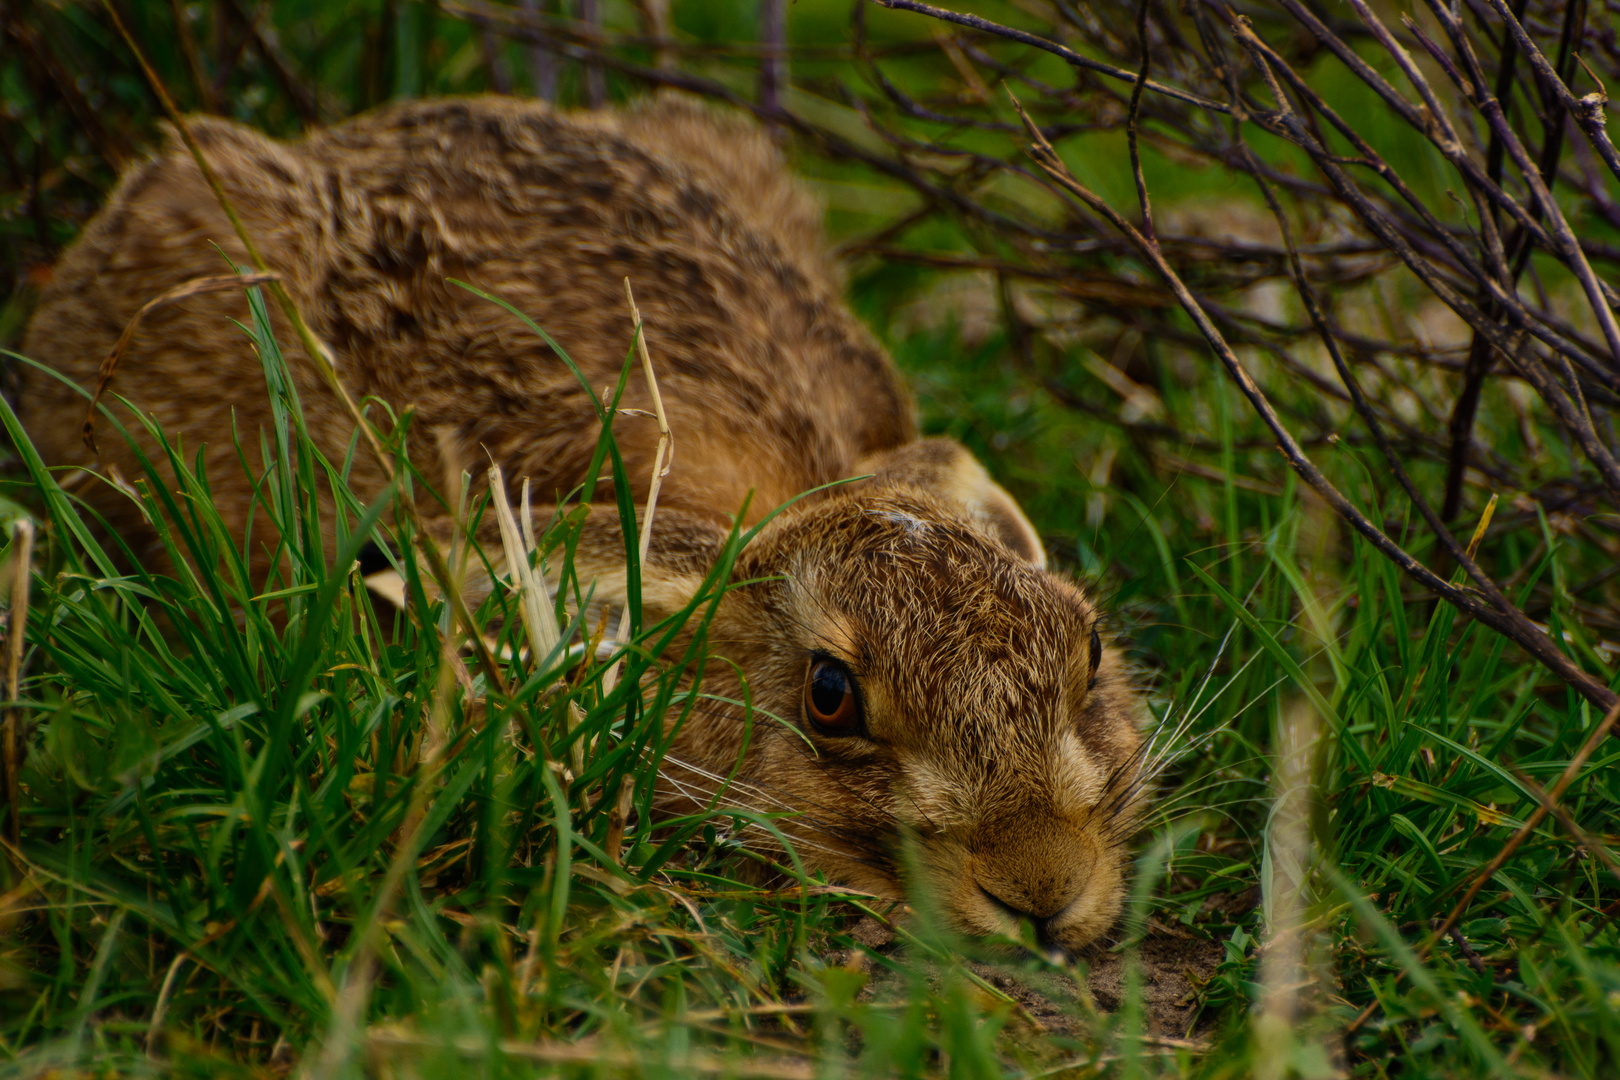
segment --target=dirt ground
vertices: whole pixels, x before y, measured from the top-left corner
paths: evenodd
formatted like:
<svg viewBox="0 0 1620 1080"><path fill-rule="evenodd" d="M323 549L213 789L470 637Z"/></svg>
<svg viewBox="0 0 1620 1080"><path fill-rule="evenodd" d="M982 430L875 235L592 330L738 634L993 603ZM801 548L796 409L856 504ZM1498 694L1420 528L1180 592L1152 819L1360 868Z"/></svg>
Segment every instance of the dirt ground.
<svg viewBox="0 0 1620 1080"><path fill-rule="evenodd" d="M1077 959L1074 978L1059 972L1033 972L1010 956L1007 963L969 961L966 967L1018 1004L1022 1021L1053 1034L1077 1034L1087 1014L1116 1012L1125 998L1126 954L1099 947ZM1134 950L1141 967L1147 1033L1165 1041L1196 1037L1196 987L1211 978L1224 954L1222 943L1155 928ZM853 938L882 955L896 949L893 932L867 918L853 929ZM879 999L904 988L901 978L884 967L871 965L872 978L862 995ZM832 959L858 965L866 958L848 955Z"/></svg>
<svg viewBox="0 0 1620 1080"><path fill-rule="evenodd" d="M1164 936L1149 936L1138 945L1137 956L1141 969L1147 1033L1167 1039L1187 1038L1195 1035L1196 985L1210 979L1225 951L1219 942ZM1126 954L1103 951L1084 959L1089 968L1082 980L1052 974L1038 984L1021 979L991 965L971 965L987 982L1011 996L1038 1025L1053 1032L1074 1033L1085 1008L1085 994L1099 1013L1116 1012L1125 998Z"/></svg>

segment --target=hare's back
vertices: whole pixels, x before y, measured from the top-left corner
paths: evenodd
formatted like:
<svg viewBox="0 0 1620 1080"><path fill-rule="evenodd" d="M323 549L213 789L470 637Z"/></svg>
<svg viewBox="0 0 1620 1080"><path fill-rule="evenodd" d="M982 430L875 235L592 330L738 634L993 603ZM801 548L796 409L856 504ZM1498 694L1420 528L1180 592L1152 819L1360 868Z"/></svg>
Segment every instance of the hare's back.
<svg viewBox="0 0 1620 1080"><path fill-rule="evenodd" d="M195 118L192 127L243 221L337 362L349 391L413 410L423 453L447 451L466 468L495 457L512 477L530 476L544 499L579 482L599 434L592 397L615 384L631 342L623 279L634 286L679 451L661 497L684 509L729 514L754 489L756 513L811 486L848 476L861 456L914 438L910 401L887 358L845 308L818 235L817 214L784 173L773 148L752 126L679 101L601 113L561 113L537 103L492 98L405 103L285 145L222 119ZM249 261L188 155L177 145L128 173L106 208L63 260L30 330L33 355L85 385L136 308L180 283L225 269L214 244L239 264ZM233 483L232 419L250 446L267 418L257 360L234 324L250 317L239 293L215 293L184 300L150 316L124 356L113 390L146 409L191 447L207 443L216 493ZM273 314L315 434L340 459L353 432L278 315ZM73 398L35 377L26 404L58 464L78 460ZM657 437L651 421L627 416L614 427L631 474L643 495ZM533 318L577 364L591 390L519 318L451 283L454 278L478 286ZM380 482L375 470L357 458L353 479L362 490ZM623 403L651 407L637 373Z"/></svg>
<svg viewBox="0 0 1620 1080"><path fill-rule="evenodd" d="M784 173L773 147L753 127L675 100L623 112L569 114L505 98L413 104L374 114L309 141L312 166L338 177L363 222L364 243L343 246L329 286L333 329L366 338L383 395L413 403L462 435L469 453L495 452L513 475L527 474L561 487L575 482L597 434L586 395L560 359L510 314L445 282L459 277L515 305L551 334L599 392L614 383L627 354L630 324L622 281L632 282L680 451L663 496L686 508L734 511L751 488L758 512L811 486L849 475L858 458L915 437L910 401L888 358L845 308L819 237L819 215ZM644 484L657 438L652 423L627 419L616 428L632 474ZM627 395L631 407L649 408L638 372ZM422 337L430 338L442 363L420 362ZM377 297L408 297L412 311L389 310Z"/></svg>

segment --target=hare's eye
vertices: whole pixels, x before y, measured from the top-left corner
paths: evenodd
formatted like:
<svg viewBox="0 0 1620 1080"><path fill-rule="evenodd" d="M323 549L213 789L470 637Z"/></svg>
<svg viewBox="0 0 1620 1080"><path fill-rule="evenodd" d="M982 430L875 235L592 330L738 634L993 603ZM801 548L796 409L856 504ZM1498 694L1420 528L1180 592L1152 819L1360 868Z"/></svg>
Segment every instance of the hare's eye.
<svg viewBox="0 0 1620 1080"><path fill-rule="evenodd" d="M858 733L860 726L860 710L852 676L842 664L830 659L818 659L812 663L805 689L805 706L811 724L826 735L845 735Z"/></svg>
<svg viewBox="0 0 1620 1080"><path fill-rule="evenodd" d="M1094 629L1091 634L1090 641L1090 676L1088 684L1088 691L1094 687L1097 680L1097 671L1101 660L1102 646L1098 632Z"/></svg>

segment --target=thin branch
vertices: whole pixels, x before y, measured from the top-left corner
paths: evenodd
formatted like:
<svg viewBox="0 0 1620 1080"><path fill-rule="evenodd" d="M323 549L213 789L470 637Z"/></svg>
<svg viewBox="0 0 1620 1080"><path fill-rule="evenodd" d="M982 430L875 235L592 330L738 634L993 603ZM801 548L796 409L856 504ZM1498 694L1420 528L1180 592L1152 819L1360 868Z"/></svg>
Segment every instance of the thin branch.
<svg viewBox="0 0 1620 1080"><path fill-rule="evenodd" d="M1147 26L1148 0L1139 0L1136 24L1141 57L1141 65L1131 93L1127 131L1130 160L1142 218L1142 232L1150 241L1155 239L1151 205L1142 169L1138 143L1138 129L1143 91L1147 83L1151 65L1151 52L1148 41Z"/></svg>
<svg viewBox="0 0 1620 1080"><path fill-rule="evenodd" d="M1549 791L1546 798L1499 851L1475 876L1467 891L1432 934L1421 950L1423 955L1457 923L1472 901L1543 820L1575 779L1590 756L1620 720L1620 701L1609 707L1605 717L1593 730Z"/></svg>
<svg viewBox="0 0 1620 1080"><path fill-rule="evenodd" d="M958 13L913 0L868 0L882 7L913 12L1021 43L1057 55L1075 67L1105 75L1126 82L1137 82L1138 75L1126 69L1093 60L1052 41L973 15ZM1146 87L1156 93L1217 113L1226 113L1230 111L1228 106L1179 89L1147 80Z"/></svg>
<svg viewBox="0 0 1620 1080"><path fill-rule="evenodd" d="M1107 203L1072 176L1035 126L1025 119L1035 146L1030 148L1031 157L1059 183L1126 235L1171 287L1182 306L1273 435L1290 467L1342 517L1409 576L1464 612L1510 638L1584 696L1607 709L1620 700L1609 688L1580 669L1542 633L1523 624L1529 621L1479 601L1473 593L1453 586L1416 560L1358 510L1311 462L1280 420L1266 396L1162 254L1157 245L1146 238ZM1015 96L1012 101L1022 117L1026 115Z"/></svg>
<svg viewBox="0 0 1620 1080"><path fill-rule="evenodd" d="M787 23L786 0L759 0L760 41L765 50L761 60L758 88L758 96L761 107L769 111L777 111L788 84Z"/></svg>
<svg viewBox="0 0 1620 1080"><path fill-rule="evenodd" d="M1607 134L1605 108L1609 99L1601 83L1598 90L1578 98L1572 92L1523 27L1520 21L1502 0L1487 0L1501 18L1509 33L1540 79L1542 86L1554 95L1560 104L1574 116L1593 146L1616 177L1620 179L1620 157Z"/></svg>
<svg viewBox="0 0 1620 1080"><path fill-rule="evenodd" d="M273 29L267 29L261 22L267 16L270 5L263 5L254 12L247 11L241 0L226 0L248 31L257 49L279 85L288 96L305 125L313 128L321 123L320 109L315 93L306 86L277 40Z"/></svg>

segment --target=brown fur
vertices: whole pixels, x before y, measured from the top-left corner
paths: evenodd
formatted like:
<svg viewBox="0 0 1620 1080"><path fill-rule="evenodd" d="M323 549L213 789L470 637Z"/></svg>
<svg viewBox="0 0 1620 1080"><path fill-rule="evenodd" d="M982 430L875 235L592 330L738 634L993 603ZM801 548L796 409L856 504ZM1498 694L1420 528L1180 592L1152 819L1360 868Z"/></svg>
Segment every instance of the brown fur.
<svg viewBox="0 0 1620 1080"><path fill-rule="evenodd" d="M774 519L742 554L729 592L710 631L713 651L737 663L764 714L729 799L765 811L798 811L782 823L810 867L846 884L894 894L900 835L912 835L945 919L968 933L1006 930L1017 912L1036 918L1051 943L1075 948L1106 930L1119 910L1139 751L1134 695L1112 650L1091 670L1096 612L1076 587L1046 572L1037 536L1013 502L955 442L918 439L910 400L889 360L840 302L837 274L819 239L818 214L783 172L773 147L749 125L674 99L619 112L561 114L538 104L490 99L403 104L286 145L219 119L194 119L197 135L249 230L339 364L349 390L417 411L418 462L496 460L547 498L580 482L599 431L590 402L560 360L513 316L445 282L463 278L509 301L551 332L600 391L618 376L628 338L621 279L633 280L678 450L661 497L647 573L648 617L676 608L701 580L751 491L748 522L809 488L868 472L873 479L813 496ZM24 350L83 385L141 304L179 283L224 271L215 243L239 264L247 261L191 160L174 148L130 170L101 214L64 258L30 328ZM216 293L159 310L136 335L113 387L205 459L217 501L240 536L253 496L229 440L232 421L251 448L270 419L257 360L231 321L248 319L242 296ZM742 749L742 710L708 702L682 729L664 774L663 803L677 809L710 795ZM135 473L130 453L108 432L97 463L77 440L84 398L35 372L25 376L22 417L47 461ZM805 682L813 654L839 658L860 681L865 733L829 739L805 722ZM341 458L354 432L275 314L314 439L332 459ZM622 543L614 516L593 510L579 553L603 596L623 595ZM653 422L627 417L614 429L641 501L657 441ZM131 502L109 484L92 484L85 493L127 538L145 538ZM704 688L723 698L744 696L735 668L711 663ZM363 498L382 486L375 464L357 454L352 485ZM638 379L624 404L650 407Z"/></svg>

